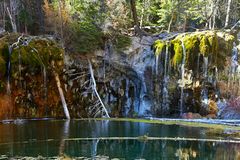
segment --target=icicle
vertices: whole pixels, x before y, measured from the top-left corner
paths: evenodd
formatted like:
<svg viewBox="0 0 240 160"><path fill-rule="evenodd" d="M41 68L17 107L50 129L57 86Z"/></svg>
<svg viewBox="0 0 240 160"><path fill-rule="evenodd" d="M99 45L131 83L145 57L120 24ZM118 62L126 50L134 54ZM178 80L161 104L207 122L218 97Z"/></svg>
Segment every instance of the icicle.
<svg viewBox="0 0 240 160"><path fill-rule="evenodd" d="M181 83L182 83L181 87L181 91L180 104L180 115L184 114L183 113L184 99L184 92L185 82L184 78L185 72L185 64L186 50L185 48L183 39L181 39L182 47L183 51L183 55L181 67Z"/></svg>

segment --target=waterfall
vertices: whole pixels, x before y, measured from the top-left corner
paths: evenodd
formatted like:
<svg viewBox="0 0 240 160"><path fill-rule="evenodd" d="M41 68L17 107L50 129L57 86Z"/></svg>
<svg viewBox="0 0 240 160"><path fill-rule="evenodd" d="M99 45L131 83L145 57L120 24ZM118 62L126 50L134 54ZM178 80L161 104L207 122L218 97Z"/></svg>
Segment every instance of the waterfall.
<svg viewBox="0 0 240 160"><path fill-rule="evenodd" d="M128 79L126 79L126 86L125 90L126 102L124 112L124 116L128 116L129 111L131 106L131 97L129 97L129 91L130 83Z"/></svg>
<svg viewBox="0 0 240 160"><path fill-rule="evenodd" d="M156 74L156 78L158 74L158 68L159 58L159 54L157 54L156 57L155 67L157 68L155 68Z"/></svg>
<svg viewBox="0 0 240 160"><path fill-rule="evenodd" d="M8 54L7 69L7 94L11 94L10 80L11 74L10 76L11 72L11 58L12 50L12 46L9 45L8 48Z"/></svg>
<svg viewBox="0 0 240 160"><path fill-rule="evenodd" d="M168 76L167 75L167 71L168 65L167 67L168 61L168 46L166 46L165 60L164 71L164 77Z"/></svg>
<svg viewBox="0 0 240 160"><path fill-rule="evenodd" d="M203 66L204 64L203 69L203 73L205 80L206 80L208 73L208 57L204 57L203 61L204 60Z"/></svg>
<svg viewBox="0 0 240 160"><path fill-rule="evenodd" d="M200 58L200 52L198 53L197 66L197 78L199 78L199 70Z"/></svg>
<svg viewBox="0 0 240 160"><path fill-rule="evenodd" d="M140 98L140 106L138 111L139 113L139 115L144 116L146 111L147 110L149 106L147 102L145 101L145 97L147 92L147 88L145 80L144 74L143 74L138 77L141 77L141 83Z"/></svg>
<svg viewBox="0 0 240 160"><path fill-rule="evenodd" d="M236 75L238 72L237 70L239 65L238 62L238 50L235 43L234 42L234 46L232 50L231 64L230 77L229 75L230 81L229 80L230 86L234 87L233 86L234 82L238 79L235 79L239 77ZM235 88L235 86L233 89L234 92Z"/></svg>
<svg viewBox="0 0 240 160"><path fill-rule="evenodd" d="M182 37L181 42L183 51L183 55L181 67L181 84L182 82L181 86L181 90L180 105L180 115L184 114L183 113L184 99L184 92L185 82L184 78L185 72L185 64L186 50L184 44L183 38Z"/></svg>
<svg viewBox="0 0 240 160"><path fill-rule="evenodd" d="M202 98L202 103L206 106L208 106L208 101L209 103L208 98L208 90L205 86L206 81L208 81L207 77L208 79L208 57L204 57L203 59L204 61L203 65L203 69L204 83L203 88L201 92Z"/></svg>
<svg viewBox="0 0 240 160"><path fill-rule="evenodd" d="M169 64L168 60L169 56L168 55L168 44L166 47L165 59L164 70L164 78L163 82L162 97L162 107L163 111L167 111L169 108L169 103L168 105L169 100L168 97L169 99L168 90L168 82L169 78L168 71L168 62Z"/></svg>

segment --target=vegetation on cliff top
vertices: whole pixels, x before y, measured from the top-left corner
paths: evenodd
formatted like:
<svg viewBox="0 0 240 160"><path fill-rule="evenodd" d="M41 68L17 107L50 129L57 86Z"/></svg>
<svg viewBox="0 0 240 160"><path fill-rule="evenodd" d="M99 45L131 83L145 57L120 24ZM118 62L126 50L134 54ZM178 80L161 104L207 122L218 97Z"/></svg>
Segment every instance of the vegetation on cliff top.
<svg viewBox="0 0 240 160"><path fill-rule="evenodd" d="M182 62L183 55L182 42L182 40L186 49L186 64L187 68L192 69L197 66L193 64L195 64L198 58L199 54L203 56L204 57L211 57L212 62L211 63L219 68L223 68L222 64L224 64L227 56L231 55L231 53L233 46L233 42L235 41L235 37L229 33L217 31L204 31L202 32L198 32L186 33L180 34L171 40L170 41L171 45L169 46L173 49L170 49L172 57L171 62L175 69L179 64L183 63ZM158 40L153 44L154 52L155 50L155 55L159 55L160 53L165 51L166 42L162 40Z"/></svg>

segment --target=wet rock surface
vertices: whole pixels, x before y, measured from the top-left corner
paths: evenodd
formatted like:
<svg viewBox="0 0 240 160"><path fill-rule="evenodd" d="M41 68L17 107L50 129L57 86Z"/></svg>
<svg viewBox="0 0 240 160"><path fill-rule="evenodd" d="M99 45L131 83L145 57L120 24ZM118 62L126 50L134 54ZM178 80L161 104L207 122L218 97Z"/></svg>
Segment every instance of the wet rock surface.
<svg viewBox="0 0 240 160"><path fill-rule="evenodd" d="M60 76L70 115L75 118L90 117L103 117L103 112L93 91L91 86L92 82L88 65L88 58L92 62L94 74L96 81L96 88L111 117L147 117L151 116L160 117L181 117L190 119L203 117L212 118L238 118L240 114L236 113L237 108L229 109L222 107L218 103L220 99L227 99L232 88L235 91L233 95L238 95L237 84L238 79L235 73L230 72L230 78L226 79L229 69L232 70L231 64L231 54L226 59L226 66L224 70L218 70L218 66L214 65L212 56L205 58L201 55L192 51L195 57L189 57L188 49L186 45L186 65L183 71L181 64L174 66L172 59L175 53L173 48L163 49L161 54L156 55L153 46L154 42L160 37L132 37L132 45L126 50L116 51L110 43L106 45L105 50L98 50L91 56L79 56L68 54L63 57L63 52L55 52L62 50L53 39L43 37L37 38L36 43L31 43L33 49L25 47L20 49L16 48L11 56L11 72L9 72L10 68L4 68L9 61L7 46L14 43L18 40L19 34L6 39L4 36L0 39L5 43L2 44L0 60L1 69L0 86L0 94L4 97L0 100L1 110L5 113L0 116L3 119L14 117L24 118L45 117L63 117L64 115L61 107L61 103L52 71L51 62L53 59L58 66L57 71ZM7 95L8 77L10 77L11 94ZM41 64L41 59L48 55L51 57L42 62L45 66ZM33 53L35 49L45 54L42 55ZM51 44L48 48L44 48L47 44ZM238 53L234 50L235 58ZM211 33L208 35L212 36L215 34ZM223 43L223 38L221 38L221 43ZM182 36L178 36L177 40Z"/></svg>

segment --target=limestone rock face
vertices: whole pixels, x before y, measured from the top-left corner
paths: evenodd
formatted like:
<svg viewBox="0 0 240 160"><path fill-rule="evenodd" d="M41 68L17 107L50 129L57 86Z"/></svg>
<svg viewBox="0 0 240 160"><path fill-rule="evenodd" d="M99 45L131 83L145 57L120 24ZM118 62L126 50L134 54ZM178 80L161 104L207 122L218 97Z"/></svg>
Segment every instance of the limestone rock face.
<svg viewBox="0 0 240 160"><path fill-rule="evenodd" d="M53 69L51 65L53 59L57 67L53 68L59 73L71 117L81 118L84 117L100 117L98 105L96 97L91 90L91 86L92 82L89 75L88 60L92 61L94 76L96 80L96 88L111 117L144 117L155 116L170 117L174 115L182 115L182 118L199 118L204 117L215 118L219 111L222 118L229 117L238 117L238 112L232 109L221 112L218 107L216 102L223 96L227 97L222 86L226 88L228 81L226 75L229 71L224 69L230 65L231 54L223 52L231 49L232 36L225 36L228 34L222 33L215 34L212 30L208 35L208 39L202 38L205 32L200 34L196 33L186 36L184 40L186 52L185 59L186 64L182 64L183 53L184 47L181 40L183 35L174 36L175 40L168 40L167 39L168 34L164 34L157 36L131 37L132 44L126 49L122 50L118 50L110 43L105 46L104 50L98 50L88 55L75 55L67 54L63 57L62 50L53 39L41 37L34 37L37 43L31 43L32 49L25 46L13 51L11 62L12 62L11 83L13 108L9 112L14 113L16 117L43 117L47 115L51 117L62 117L63 114L59 97L51 70ZM17 41L19 34L5 39L0 39L0 46L1 50L0 55L0 94L5 96L6 90L6 77L9 73L6 67L8 62L8 45ZM161 48L161 53L156 54L156 47L154 50L154 43L159 37L163 40L167 40ZM226 41L227 43L216 48L217 42L212 39L219 35L221 44ZM199 53L200 42L202 44L201 49L205 53ZM211 52L220 50L222 51L217 54ZM231 82L232 88L238 83ZM228 49L220 48L228 45Z"/></svg>

